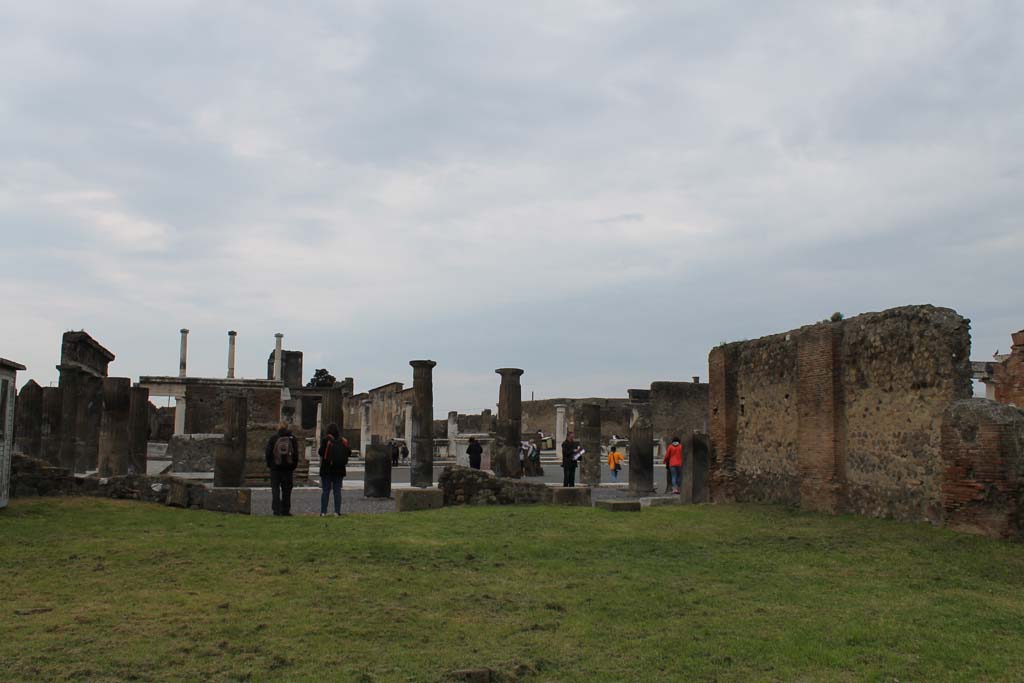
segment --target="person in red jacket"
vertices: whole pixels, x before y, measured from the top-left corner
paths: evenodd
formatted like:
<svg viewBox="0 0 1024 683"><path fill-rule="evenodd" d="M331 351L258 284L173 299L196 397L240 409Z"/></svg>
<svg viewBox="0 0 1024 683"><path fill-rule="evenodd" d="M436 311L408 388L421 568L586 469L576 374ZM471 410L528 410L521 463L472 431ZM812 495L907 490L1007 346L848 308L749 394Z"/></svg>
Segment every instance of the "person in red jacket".
<svg viewBox="0 0 1024 683"><path fill-rule="evenodd" d="M671 477L673 494L680 494L680 485L683 460L683 449L679 437L675 436L666 450L666 453L663 459L664 464L668 467Z"/></svg>

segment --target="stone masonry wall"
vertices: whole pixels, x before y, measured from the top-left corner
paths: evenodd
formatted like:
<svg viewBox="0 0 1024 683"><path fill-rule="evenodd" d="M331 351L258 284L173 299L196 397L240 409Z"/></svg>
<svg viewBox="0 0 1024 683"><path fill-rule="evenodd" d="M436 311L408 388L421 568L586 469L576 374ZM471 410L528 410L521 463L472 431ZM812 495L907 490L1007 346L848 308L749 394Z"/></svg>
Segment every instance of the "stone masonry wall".
<svg viewBox="0 0 1024 683"><path fill-rule="evenodd" d="M577 399L564 398L529 401L522 401L522 433L527 434L535 434L540 428L547 435L555 435L555 404L566 404L566 419L569 430L573 430L578 418L580 406L586 403L598 404L601 408L601 436L603 442L607 442L613 434L621 437L627 434L632 411L627 398L583 398Z"/></svg>
<svg viewBox="0 0 1024 683"><path fill-rule="evenodd" d="M1004 403L1024 408L1024 329L1011 335L1013 340L1010 356L993 367L993 378L995 382L995 400Z"/></svg>
<svg viewBox="0 0 1024 683"><path fill-rule="evenodd" d="M205 384L194 383L187 385L186 392L187 405L185 431L190 434L210 434L223 432L224 410L224 399L231 395L236 395L240 392L246 396L248 409L248 422L250 426L276 426L281 416L281 389L277 387L236 387L221 385L215 383Z"/></svg>
<svg viewBox="0 0 1024 683"><path fill-rule="evenodd" d="M669 441L674 435L684 439L695 432L706 433L708 428L708 409L709 385L705 383L662 381L655 381L650 386L651 412L654 438ZM628 420L627 431L617 433L625 436L628 432Z"/></svg>
<svg viewBox="0 0 1024 683"><path fill-rule="evenodd" d="M710 469L712 500L753 500L795 503L810 509L939 522L941 515L941 424L943 412L952 401L971 397L969 322L951 310L927 306L909 306L806 327L783 334L720 346L709 354L710 387L709 402L713 454Z"/></svg>

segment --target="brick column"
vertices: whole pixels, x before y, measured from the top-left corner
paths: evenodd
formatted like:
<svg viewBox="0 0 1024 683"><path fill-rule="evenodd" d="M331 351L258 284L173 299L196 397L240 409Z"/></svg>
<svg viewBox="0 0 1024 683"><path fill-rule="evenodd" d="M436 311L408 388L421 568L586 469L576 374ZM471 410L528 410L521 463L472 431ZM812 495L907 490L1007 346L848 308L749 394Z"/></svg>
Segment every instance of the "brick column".
<svg viewBox="0 0 1024 683"><path fill-rule="evenodd" d="M712 449L709 466L710 481L709 486L711 500L715 502L733 502L735 498L735 465L738 407L737 376L737 357L738 347L734 345L725 345L714 348L709 355L709 404L710 434Z"/></svg>
<svg viewBox="0 0 1024 683"><path fill-rule="evenodd" d="M798 372L797 390L798 432L797 442L801 508L832 513L840 512L844 503L846 490L845 471L845 411L842 394L840 348L842 335L840 326L821 325L810 328L798 338L797 358Z"/></svg>
<svg viewBox="0 0 1024 683"><path fill-rule="evenodd" d="M414 360L409 362L413 369L413 410L412 435L410 449L410 482L413 487L427 488L433 486L433 406L432 371L437 362L430 360Z"/></svg>

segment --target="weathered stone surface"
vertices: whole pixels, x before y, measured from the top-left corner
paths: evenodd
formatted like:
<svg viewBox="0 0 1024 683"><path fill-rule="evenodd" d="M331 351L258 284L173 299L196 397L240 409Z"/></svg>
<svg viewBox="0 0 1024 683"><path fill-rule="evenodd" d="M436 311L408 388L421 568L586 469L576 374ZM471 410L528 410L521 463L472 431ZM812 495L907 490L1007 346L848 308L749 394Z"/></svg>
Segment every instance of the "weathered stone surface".
<svg viewBox="0 0 1024 683"><path fill-rule="evenodd" d="M589 403L581 406L579 411L576 432L577 439L584 449L585 453L580 464L580 479L583 484L591 486L600 484L602 463L601 438L601 410L599 405Z"/></svg>
<svg viewBox="0 0 1024 683"><path fill-rule="evenodd" d="M235 395L224 398L224 435L223 440L216 452L214 467L214 487L239 487L243 482L248 452L247 446L248 428L248 402L245 395ZM300 453L295 453L296 458L302 457Z"/></svg>
<svg viewBox="0 0 1024 683"><path fill-rule="evenodd" d="M103 477L128 475L130 439L129 427L131 390L131 380L127 378L117 378L107 377L102 380L102 404L101 425L98 450L98 472Z"/></svg>
<svg viewBox="0 0 1024 683"><path fill-rule="evenodd" d="M1011 334L1012 341L1011 350L1009 357L995 364L993 369L994 391L994 397L997 401L1024 408L1024 329Z"/></svg>
<svg viewBox="0 0 1024 683"><path fill-rule="evenodd" d="M433 406L432 369L436 366L436 362L431 360L414 360L409 362L413 369L413 415L410 451L410 483L416 487L431 487L433 483Z"/></svg>
<svg viewBox="0 0 1024 683"><path fill-rule="evenodd" d="M223 443L225 437L221 434L187 434L172 436L168 443L166 454L171 461L171 472L214 472L217 451Z"/></svg>
<svg viewBox="0 0 1024 683"><path fill-rule="evenodd" d="M18 393L15 405L15 450L33 457L41 457L42 436L43 388L33 380L29 380Z"/></svg>
<svg viewBox="0 0 1024 683"><path fill-rule="evenodd" d="M396 511L404 512L443 508L444 502L444 493L438 489L428 489L412 488L410 489L399 489L395 490Z"/></svg>
<svg viewBox="0 0 1024 683"><path fill-rule="evenodd" d="M642 507L657 507L675 505L679 505L682 503L680 495L673 495L671 496L657 496L643 497L639 499L639 502Z"/></svg>
<svg viewBox="0 0 1024 683"><path fill-rule="evenodd" d="M215 487L207 489L203 503L204 509L210 511L243 514L251 514L251 490L247 488L219 488Z"/></svg>
<svg viewBox="0 0 1024 683"><path fill-rule="evenodd" d="M615 512L640 512L642 507L640 500L609 500L599 500L593 505L597 508Z"/></svg>
<svg viewBox="0 0 1024 683"><path fill-rule="evenodd" d="M524 371L517 368L500 368L494 371L501 376L499 395L496 438L492 454L492 469L498 477L518 478L522 476L519 457L521 443L522 425L521 376Z"/></svg>
<svg viewBox="0 0 1024 683"><path fill-rule="evenodd" d="M944 523L952 529L1001 538L1024 539L1024 440L1024 410L983 399L969 399L952 403L943 416L942 431L943 480L941 489Z"/></svg>
<svg viewBox="0 0 1024 683"><path fill-rule="evenodd" d="M439 477L438 488L444 492L444 505L464 505L550 503L552 499L552 489L541 483L521 481L517 479L499 478L488 472L460 466L446 466Z"/></svg>
<svg viewBox="0 0 1024 683"><path fill-rule="evenodd" d="M632 416L629 434L629 490L632 495L645 495L654 491L653 474L654 467L653 458L653 427L650 404L646 399L650 392L642 390L628 390L632 403Z"/></svg>
<svg viewBox="0 0 1024 683"><path fill-rule="evenodd" d="M129 420L128 428L129 438L127 474L145 474L147 470L147 459L148 443L150 435L150 415L149 390L144 387L132 387L130 391Z"/></svg>
<svg viewBox="0 0 1024 683"><path fill-rule="evenodd" d="M207 487L200 483L192 482L175 478L169 480L169 487L166 500L166 504L173 507L202 509L204 507L205 495Z"/></svg>
<svg viewBox="0 0 1024 683"><path fill-rule="evenodd" d="M372 498L387 498L391 496L392 486L392 463L390 446L386 444L370 444L365 447L364 462L364 496Z"/></svg>
<svg viewBox="0 0 1024 683"><path fill-rule="evenodd" d="M720 502L735 500L798 504L813 509L938 522L941 517L940 488L941 473L940 428L943 413L951 401L970 397L969 322L951 310L925 306L908 306L837 321L820 323L786 333L717 347L709 354L711 427L710 496Z"/></svg>
<svg viewBox="0 0 1024 683"><path fill-rule="evenodd" d="M585 487L551 488L552 503L562 505L592 506L592 492L590 487Z"/></svg>

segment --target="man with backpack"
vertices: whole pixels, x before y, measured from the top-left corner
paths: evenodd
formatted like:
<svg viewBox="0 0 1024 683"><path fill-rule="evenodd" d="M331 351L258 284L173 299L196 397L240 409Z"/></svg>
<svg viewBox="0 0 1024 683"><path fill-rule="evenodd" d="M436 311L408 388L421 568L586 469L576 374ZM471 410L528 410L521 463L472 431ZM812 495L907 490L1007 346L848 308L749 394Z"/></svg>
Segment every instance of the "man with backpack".
<svg viewBox="0 0 1024 683"><path fill-rule="evenodd" d="M270 476L272 492L272 508L274 516L290 516L291 493L293 486L293 473L297 466L299 454L299 446L298 441L288 427L288 423L283 421L279 425L278 432L270 438L266 447L265 454L267 465L270 471Z"/></svg>

